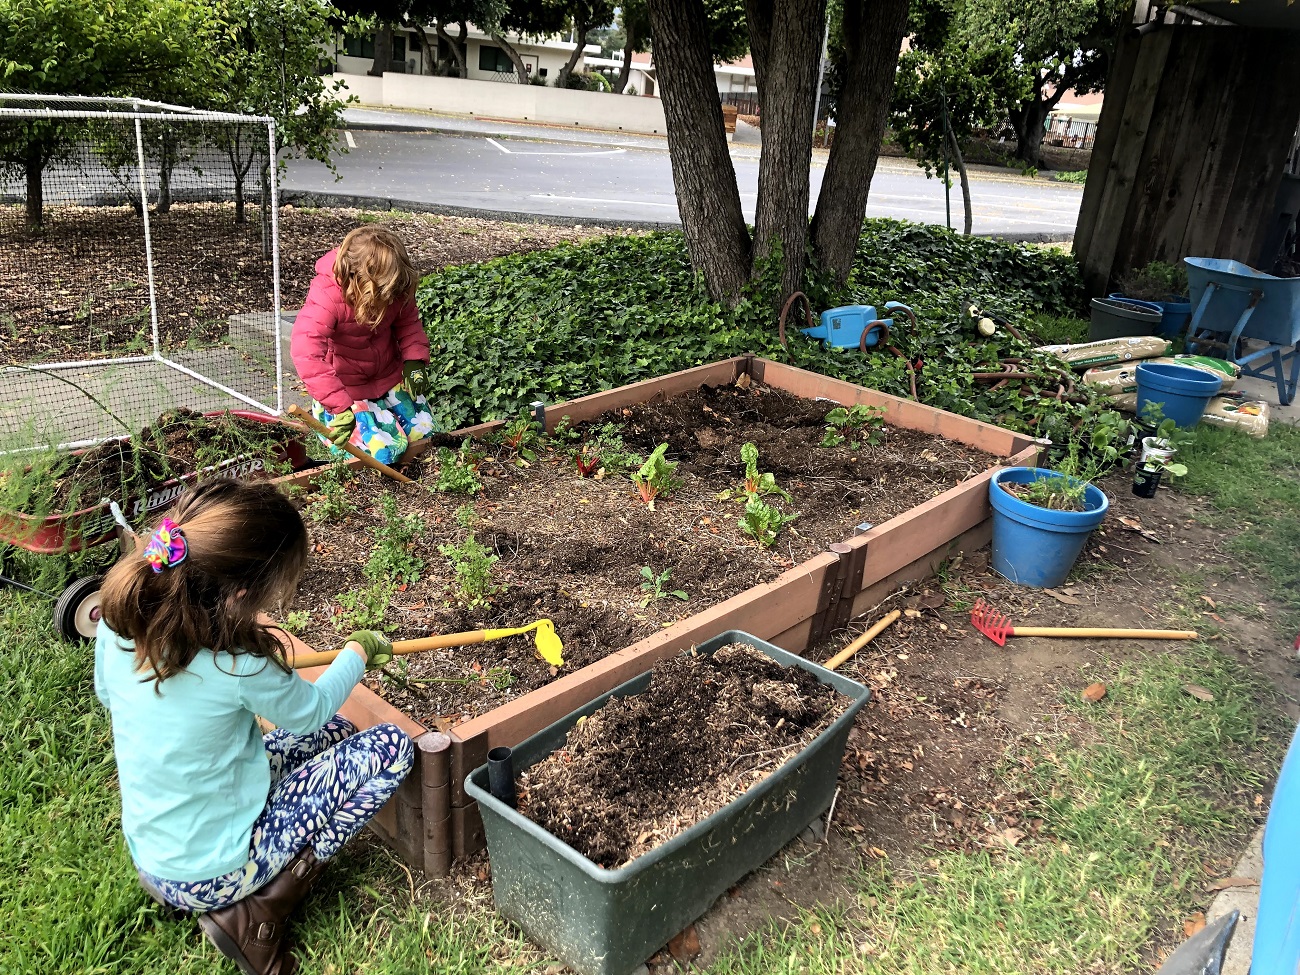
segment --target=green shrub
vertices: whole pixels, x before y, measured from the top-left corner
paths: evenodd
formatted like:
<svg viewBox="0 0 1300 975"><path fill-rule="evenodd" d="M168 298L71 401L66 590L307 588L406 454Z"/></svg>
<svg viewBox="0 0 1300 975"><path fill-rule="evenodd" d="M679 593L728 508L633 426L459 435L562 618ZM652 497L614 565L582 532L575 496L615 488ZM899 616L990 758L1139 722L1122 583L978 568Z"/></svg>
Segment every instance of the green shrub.
<svg viewBox="0 0 1300 975"><path fill-rule="evenodd" d="M1055 181L1070 183L1081 184L1086 183L1088 173L1087 169L1086 170L1072 171L1057 172L1054 177Z"/></svg>

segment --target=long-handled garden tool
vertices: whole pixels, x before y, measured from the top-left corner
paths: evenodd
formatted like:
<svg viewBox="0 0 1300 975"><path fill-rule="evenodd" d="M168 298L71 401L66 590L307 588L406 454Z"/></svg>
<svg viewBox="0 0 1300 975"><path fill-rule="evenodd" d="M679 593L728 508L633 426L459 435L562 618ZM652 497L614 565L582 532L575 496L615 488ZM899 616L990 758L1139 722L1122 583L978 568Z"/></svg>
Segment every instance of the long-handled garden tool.
<svg viewBox="0 0 1300 975"><path fill-rule="evenodd" d="M898 610L893 610L835 655L826 661L822 666L833 671L853 656L884 630L899 618L902 613Z"/></svg>
<svg viewBox="0 0 1300 975"><path fill-rule="evenodd" d="M982 599L977 599L971 612L971 622L973 626L1000 646L1004 646L1008 636L1024 636L1078 638L1116 638L1139 639L1183 640L1195 639L1198 635L1195 631L1070 627L1023 627L1013 626L1008 618Z"/></svg>
<svg viewBox="0 0 1300 975"><path fill-rule="evenodd" d="M499 629L487 629L438 635L420 639L396 641L392 644L394 655L403 655L437 649L464 646L492 641L533 632L538 655L549 664L558 667L563 665L563 644L550 619L541 619L522 627ZM333 661L342 651L337 649L295 655L290 662L295 669L324 665Z"/></svg>
<svg viewBox="0 0 1300 975"><path fill-rule="evenodd" d="M348 441L338 445L366 466L377 471L394 480L406 483L412 483L413 479L385 464L358 448ZM313 415L296 404L292 404L287 408L288 412L319 436L330 439L330 430L318 420Z"/></svg>

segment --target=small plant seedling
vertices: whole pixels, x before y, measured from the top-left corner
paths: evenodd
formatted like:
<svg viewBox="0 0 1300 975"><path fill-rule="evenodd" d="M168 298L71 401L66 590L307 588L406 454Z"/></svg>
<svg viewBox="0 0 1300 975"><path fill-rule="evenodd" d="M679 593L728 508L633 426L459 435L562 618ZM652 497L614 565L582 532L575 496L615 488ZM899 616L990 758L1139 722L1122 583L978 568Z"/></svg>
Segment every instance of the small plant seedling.
<svg viewBox="0 0 1300 975"><path fill-rule="evenodd" d="M1066 455L1058 462L1054 476L1040 478L1026 484L1018 485L1013 493L1022 500L1034 505L1052 510L1073 511L1086 511L1086 494L1088 485L1103 471L1097 463L1081 460L1078 443L1071 441Z"/></svg>
<svg viewBox="0 0 1300 975"><path fill-rule="evenodd" d="M640 571L643 580L639 586L646 594L639 604L643 609L653 601L674 597L682 601L686 601L690 598L687 593L681 590L670 590L666 588L671 582L671 570L666 569L656 575L650 566L643 566Z"/></svg>
<svg viewBox="0 0 1300 975"><path fill-rule="evenodd" d="M602 474L615 474L638 468L643 462L643 458L628 448L623 440L620 429L616 424L607 422L596 428L587 428L578 446L572 449L571 453L580 476L585 477Z"/></svg>
<svg viewBox="0 0 1300 975"><path fill-rule="evenodd" d="M282 627L286 632L296 636L304 632L310 621L310 612L301 610L295 610L286 614Z"/></svg>
<svg viewBox="0 0 1300 975"><path fill-rule="evenodd" d="M379 630L383 632L390 632L394 627L384 623L386 612L396 589L390 581L379 580L364 588L338 594L335 599L342 611L334 619L334 627L340 632L360 630Z"/></svg>
<svg viewBox="0 0 1300 975"><path fill-rule="evenodd" d="M313 521L323 524L333 524L343 520L358 510L347 495L346 484L353 477L351 472L342 461L336 461L314 482L319 497L309 506L308 511Z"/></svg>
<svg viewBox="0 0 1300 975"><path fill-rule="evenodd" d="M760 497L776 495L788 502L792 500L791 495L776 484L775 477L771 472L760 472L758 468L758 451L756 445L748 441L741 447L741 458L745 465L744 492L749 497Z"/></svg>
<svg viewBox="0 0 1300 975"><path fill-rule="evenodd" d="M857 437L863 445L872 445L881 442L881 433L883 429L885 412L883 408L858 404L849 408L837 407L828 412L826 418L826 430L821 445L825 447L836 447L841 446Z"/></svg>
<svg viewBox="0 0 1300 975"><path fill-rule="evenodd" d="M457 508L454 513L454 517L458 525L465 529L471 528L478 520L478 516L473 506L468 503Z"/></svg>
<svg viewBox="0 0 1300 975"><path fill-rule="evenodd" d="M375 546L363 572L371 581L391 580L398 584L409 584L417 581L425 563L415 551L417 541L425 528L423 516L418 512L402 516L398 512L396 499L391 493L385 493L381 499L382 521L374 530Z"/></svg>
<svg viewBox="0 0 1300 975"><path fill-rule="evenodd" d="M680 482L674 475L677 464L666 459L667 443L663 443L656 448L632 477L642 499L651 511L655 510L655 499L660 496L666 496L680 486Z"/></svg>
<svg viewBox="0 0 1300 975"><path fill-rule="evenodd" d="M482 487L473 466L466 462L464 447L458 453L442 446L438 451L439 472L434 486L435 490L442 493L477 494Z"/></svg>
<svg viewBox="0 0 1300 975"><path fill-rule="evenodd" d="M504 591L505 586L492 583L492 567L500 558L478 542L472 531L460 545L443 544L439 546L439 552L450 561L457 584L469 607L487 606L491 596Z"/></svg>
<svg viewBox="0 0 1300 975"><path fill-rule="evenodd" d="M536 460L538 450L544 446L544 438L532 413L526 410L503 426L500 435L500 442L515 454L522 467Z"/></svg>
<svg viewBox="0 0 1300 975"><path fill-rule="evenodd" d="M800 514L785 515L774 507L764 502L756 496L751 495L746 504L744 514L739 520L742 532L752 537L764 548L771 547L782 529L798 518Z"/></svg>

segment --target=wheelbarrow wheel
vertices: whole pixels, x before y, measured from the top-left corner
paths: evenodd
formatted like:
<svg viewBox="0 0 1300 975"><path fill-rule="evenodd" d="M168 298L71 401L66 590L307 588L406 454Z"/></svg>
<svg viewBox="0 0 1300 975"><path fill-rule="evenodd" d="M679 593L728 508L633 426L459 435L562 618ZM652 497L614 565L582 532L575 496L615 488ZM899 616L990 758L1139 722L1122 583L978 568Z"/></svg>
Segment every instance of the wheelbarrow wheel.
<svg viewBox="0 0 1300 975"><path fill-rule="evenodd" d="M57 599L53 611L53 620L56 628L65 641L76 643L93 640L100 617L100 601L103 576L91 576L76 580L63 591Z"/></svg>

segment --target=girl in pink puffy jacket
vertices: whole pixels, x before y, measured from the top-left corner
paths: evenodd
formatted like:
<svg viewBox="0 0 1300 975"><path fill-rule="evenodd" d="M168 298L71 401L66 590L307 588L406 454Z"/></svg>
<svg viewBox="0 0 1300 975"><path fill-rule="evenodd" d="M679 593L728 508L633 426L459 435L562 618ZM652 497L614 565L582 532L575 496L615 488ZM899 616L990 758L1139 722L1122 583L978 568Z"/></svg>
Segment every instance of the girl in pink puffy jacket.
<svg viewBox="0 0 1300 975"><path fill-rule="evenodd" d="M409 444L430 434L434 424L425 399L429 389L430 343L418 316L415 301L416 274L401 239L386 229L365 225L346 234L339 248L319 258L307 298L292 327L291 358L313 401L313 413L330 431L335 448L348 441L385 463L396 462Z"/></svg>

